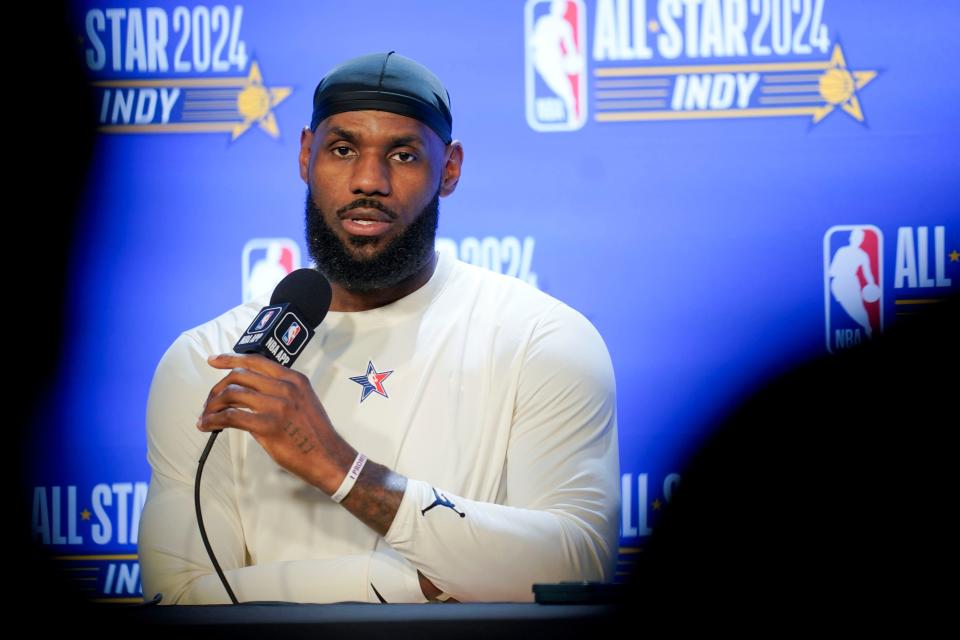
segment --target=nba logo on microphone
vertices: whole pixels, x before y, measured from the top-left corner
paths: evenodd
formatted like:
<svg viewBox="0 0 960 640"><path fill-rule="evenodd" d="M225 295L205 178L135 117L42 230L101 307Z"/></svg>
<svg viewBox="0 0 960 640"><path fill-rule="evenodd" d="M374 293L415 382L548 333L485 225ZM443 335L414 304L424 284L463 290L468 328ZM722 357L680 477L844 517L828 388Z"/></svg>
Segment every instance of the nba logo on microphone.
<svg viewBox="0 0 960 640"><path fill-rule="evenodd" d="M526 118L530 127L538 131L567 131L579 129L585 124L587 114L586 13L583 0L527 0L525 8L525 47Z"/></svg>
<svg viewBox="0 0 960 640"><path fill-rule="evenodd" d="M883 328L883 300L882 253L883 239L881 231L873 225L840 225L829 228L824 237L824 286L826 345L829 352L836 352L854 346L879 335Z"/></svg>
<svg viewBox="0 0 960 640"><path fill-rule="evenodd" d="M255 327L254 331L260 331L264 329L268 324L277 309L266 309L260 320Z"/></svg>
<svg viewBox="0 0 960 640"><path fill-rule="evenodd" d="M282 337L282 342L289 348L301 330L300 325L294 320L284 333Z"/></svg>

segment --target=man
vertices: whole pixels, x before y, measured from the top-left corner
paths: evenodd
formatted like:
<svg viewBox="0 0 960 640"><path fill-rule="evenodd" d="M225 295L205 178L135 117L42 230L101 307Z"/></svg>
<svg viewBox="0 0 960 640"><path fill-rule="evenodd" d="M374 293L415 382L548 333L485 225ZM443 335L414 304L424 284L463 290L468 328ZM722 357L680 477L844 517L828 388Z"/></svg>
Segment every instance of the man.
<svg viewBox="0 0 960 640"><path fill-rule="evenodd" d="M532 584L576 580L611 580L616 560L620 498L614 374L603 339L580 313L523 282L468 265L434 251L439 197L452 194L460 177L463 146L452 138L449 96L438 78L420 64L391 52L357 57L332 70L315 89L312 125L301 134L300 174L307 186L306 223L309 252L334 289L330 311L291 371L256 355L232 355L232 347L269 297L264 295L180 335L160 360L150 391L147 413L148 457L153 472L138 536L144 598L163 593L163 603L226 603L228 598L202 544L194 512L193 485L198 460L211 430L224 429L206 461L201 494L203 518L211 545L238 600L322 602L532 601Z"/></svg>

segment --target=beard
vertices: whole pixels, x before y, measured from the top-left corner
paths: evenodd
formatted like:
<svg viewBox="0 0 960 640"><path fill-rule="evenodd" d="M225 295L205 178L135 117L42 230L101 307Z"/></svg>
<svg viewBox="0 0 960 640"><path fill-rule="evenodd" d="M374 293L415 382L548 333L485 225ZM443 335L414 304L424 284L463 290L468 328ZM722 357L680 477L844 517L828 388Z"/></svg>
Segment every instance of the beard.
<svg viewBox="0 0 960 640"><path fill-rule="evenodd" d="M310 187L307 188L305 212L305 232L308 251L317 268L327 279L352 292L369 292L393 286L416 274L428 264L434 255L434 244L437 227L440 185L430 202L423 208L411 224L379 251L370 257L360 258L356 257L327 223L325 215L315 204ZM386 212L396 221L400 217L373 199L359 198L338 211L336 216L352 208L361 206L377 208ZM353 246L360 247L380 241L378 237L350 236L346 242Z"/></svg>

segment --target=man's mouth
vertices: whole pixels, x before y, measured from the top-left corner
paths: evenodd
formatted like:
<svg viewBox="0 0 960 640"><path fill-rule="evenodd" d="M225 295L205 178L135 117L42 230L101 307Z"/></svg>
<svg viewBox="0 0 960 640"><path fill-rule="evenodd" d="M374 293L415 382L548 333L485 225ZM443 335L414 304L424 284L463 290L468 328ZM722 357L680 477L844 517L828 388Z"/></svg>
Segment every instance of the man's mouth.
<svg viewBox="0 0 960 640"><path fill-rule="evenodd" d="M355 208L341 214L341 224L348 233L361 236L376 236L381 235L387 231L393 222L392 218L384 212L373 208Z"/></svg>

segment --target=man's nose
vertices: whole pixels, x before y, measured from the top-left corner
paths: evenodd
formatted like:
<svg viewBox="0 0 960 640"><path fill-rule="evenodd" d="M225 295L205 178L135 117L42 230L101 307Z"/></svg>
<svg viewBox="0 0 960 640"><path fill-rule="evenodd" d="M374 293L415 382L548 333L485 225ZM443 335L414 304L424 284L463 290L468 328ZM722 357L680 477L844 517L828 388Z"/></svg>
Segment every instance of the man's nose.
<svg viewBox="0 0 960 640"><path fill-rule="evenodd" d="M378 194L386 196L390 194L390 178L387 160L368 153L360 156L355 162L350 187L353 193L368 195Z"/></svg>

